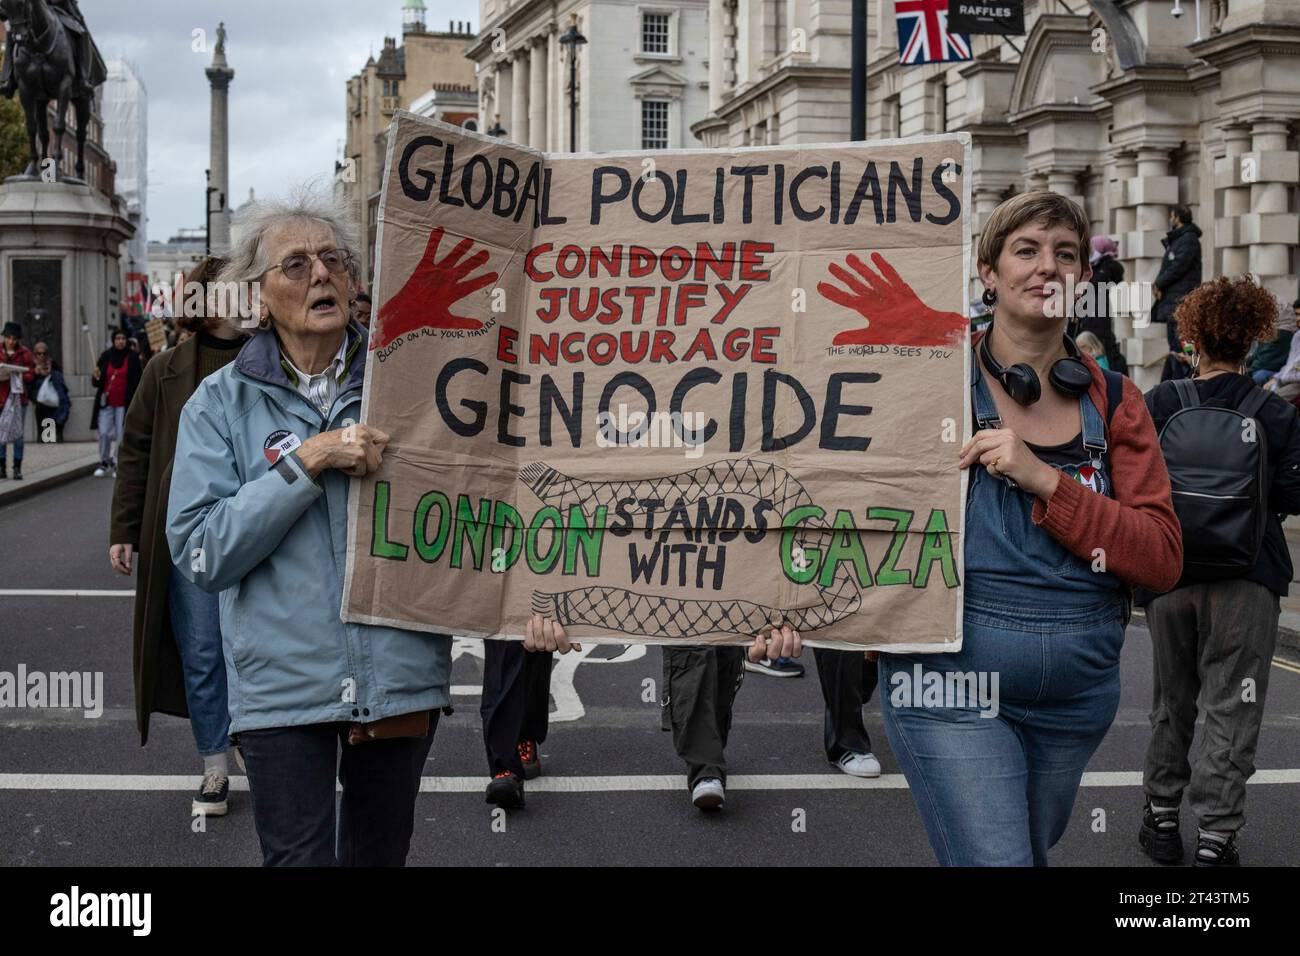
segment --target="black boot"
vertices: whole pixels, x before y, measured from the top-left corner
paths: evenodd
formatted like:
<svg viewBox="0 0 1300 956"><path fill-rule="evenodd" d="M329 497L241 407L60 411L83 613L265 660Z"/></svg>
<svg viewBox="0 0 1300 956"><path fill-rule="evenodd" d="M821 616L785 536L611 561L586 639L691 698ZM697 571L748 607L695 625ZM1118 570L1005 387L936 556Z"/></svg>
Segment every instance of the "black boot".
<svg viewBox="0 0 1300 956"><path fill-rule="evenodd" d="M524 807L524 781L509 772L503 772L496 775L486 788L486 802L508 809L515 809Z"/></svg>
<svg viewBox="0 0 1300 956"><path fill-rule="evenodd" d="M0 458L0 480L3 480L7 478L5 459Z"/></svg>
<svg viewBox="0 0 1300 956"><path fill-rule="evenodd" d="M1240 866L1239 852L1235 844L1235 832L1228 837L1225 843L1200 834L1198 840L1198 846L1194 861L1194 866L1201 867L1226 866Z"/></svg>
<svg viewBox="0 0 1300 956"><path fill-rule="evenodd" d="M23 480L22 469L22 464L21 460L17 460L14 462L13 473L13 480Z"/></svg>
<svg viewBox="0 0 1300 956"><path fill-rule="evenodd" d="M1154 812L1148 798L1145 807L1143 820L1139 834L1139 844L1149 857L1161 863L1177 863L1183 861L1184 849L1179 831L1178 810Z"/></svg>

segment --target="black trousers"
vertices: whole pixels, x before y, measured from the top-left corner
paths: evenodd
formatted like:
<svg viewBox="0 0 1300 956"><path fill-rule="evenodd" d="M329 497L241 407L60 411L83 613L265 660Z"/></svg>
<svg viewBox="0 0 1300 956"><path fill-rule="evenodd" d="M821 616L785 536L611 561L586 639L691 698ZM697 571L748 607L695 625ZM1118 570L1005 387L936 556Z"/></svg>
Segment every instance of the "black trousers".
<svg viewBox="0 0 1300 956"><path fill-rule="evenodd" d="M485 747L490 776L507 771L522 777L523 769L517 750L518 743L529 740L539 744L546 739L548 728L550 681L553 658L551 653L525 651L521 642L502 640L485 640L484 673L480 711L482 719Z"/></svg>
<svg viewBox="0 0 1300 956"><path fill-rule="evenodd" d="M824 702L824 746L828 760L836 763L846 752L865 753L872 751L870 739L862 718L862 708L871 698L878 683L878 667L876 662L868 662L861 651L839 651L814 647L814 654Z"/></svg>
<svg viewBox="0 0 1300 956"><path fill-rule="evenodd" d="M247 769L256 830L266 866L366 866L399 867L405 864L413 831L415 801L440 714L434 710L428 735L423 738L398 738L348 745L346 724L334 723L240 732L236 739ZM343 786L336 836L335 777Z"/></svg>
<svg viewBox="0 0 1300 956"><path fill-rule="evenodd" d="M663 648L663 728L672 732L675 751L687 764L688 786L693 787L699 779L716 778L726 781L725 748L731 726L734 699L743 679L745 648L728 646L674 646Z"/></svg>

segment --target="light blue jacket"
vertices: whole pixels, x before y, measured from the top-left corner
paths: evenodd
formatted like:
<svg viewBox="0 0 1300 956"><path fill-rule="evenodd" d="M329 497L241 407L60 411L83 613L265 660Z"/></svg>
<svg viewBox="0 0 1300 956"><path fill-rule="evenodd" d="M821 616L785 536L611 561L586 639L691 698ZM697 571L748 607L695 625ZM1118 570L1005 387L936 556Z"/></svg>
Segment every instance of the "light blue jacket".
<svg viewBox="0 0 1300 956"><path fill-rule="evenodd" d="M273 332L257 332L231 364L204 380L182 410L167 513L167 537L172 558L182 573L205 591L221 593L220 610L232 732L342 721L367 722L449 704L450 636L343 622L340 613L346 556L348 477L336 470L324 470L313 482L295 454L278 456L271 447L291 433L301 440L358 421L367 343L365 332L350 326L346 377L326 421L293 387Z"/></svg>

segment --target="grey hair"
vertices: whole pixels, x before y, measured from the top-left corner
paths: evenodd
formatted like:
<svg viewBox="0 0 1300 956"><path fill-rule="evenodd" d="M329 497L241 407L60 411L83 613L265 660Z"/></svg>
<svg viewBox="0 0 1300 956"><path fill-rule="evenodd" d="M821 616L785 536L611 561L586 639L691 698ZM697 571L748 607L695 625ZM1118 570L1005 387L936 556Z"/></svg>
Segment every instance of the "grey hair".
<svg viewBox="0 0 1300 956"><path fill-rule="evenodd" d="M257 290L259 282L276 263L272 262L265 238L269 230L287 223L314 223L329 227L340 248L349 255L351 279L356 283L360 244L360 233L354 217L344 204L320 192L303 187L284 199L259 200L240 214L240 236L229 252L227 262L214 281L218 285L217 296L222 305L220 312L234 329L247 332L257 325L260 293L249 299L248 290Z"/></svg>

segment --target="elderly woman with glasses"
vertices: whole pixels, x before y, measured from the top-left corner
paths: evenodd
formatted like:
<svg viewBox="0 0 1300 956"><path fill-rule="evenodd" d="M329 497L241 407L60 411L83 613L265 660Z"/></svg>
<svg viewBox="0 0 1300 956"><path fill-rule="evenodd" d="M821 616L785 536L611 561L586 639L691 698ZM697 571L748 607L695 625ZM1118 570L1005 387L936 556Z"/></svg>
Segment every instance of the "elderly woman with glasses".
<svg viewBox="0 0 1300 956"><path fill-rule="evenodd" d="M204 380L182 411L167 517L167 536L174 563L200 589L221 593L220 619L227 676L231 733L247 768L257 831L266 865L403 865L410 847L415 801L441 707L449 705L450 637L341 621L339 612L346 564L348 480L377 470L389 436L360 422L367 333L350 319L355 291L355 226L331 204L311 197L257 206L218 281L232 321L255 331L234 362ZM343 788L336 833L335 773Z"/></svg>

